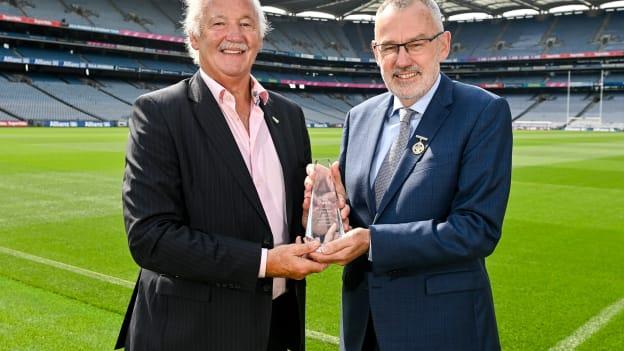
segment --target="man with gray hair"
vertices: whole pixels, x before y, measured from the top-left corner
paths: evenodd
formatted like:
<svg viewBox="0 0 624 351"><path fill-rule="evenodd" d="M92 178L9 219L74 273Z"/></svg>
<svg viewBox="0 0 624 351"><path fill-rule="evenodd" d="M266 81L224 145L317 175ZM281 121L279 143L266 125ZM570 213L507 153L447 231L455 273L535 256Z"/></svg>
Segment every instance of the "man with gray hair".
<svg viewBox="0 0 624 351"><path fill-rule="evenodd" d="M447 58L451 44L451 33L444 31L439 8L433 0L387 0L378 8L372 49L389 92L374 97L353 108L347 115L339 161L342 183L335 184L340 193L346 193L351 207L349 222L354 229L341 238L323 245L320 252L308 255L320 263L336 263L344 265L342 299L341 349L349 351L373 350L394 351L408 350L475 351L500 349L490 283L485 265L485 257L491 254L499 241L510 188L512 140L510 111L506 100L479 88L453 81L440 72L440 63ZM314 178L313 168L309 167L306 192L310 191Z"/></svg>
<svg viewBox="0 0 624 351"><path fill-rule="evenodd" d="M278 94L265 90L250 73L268 26L258 0L187 0L185 27L189 52L200 68L194 76L172 86L140 97L135 103L131 120L123 187L124 218L130 251L141 270L116 346L131 350L283 351L304 349L305 275L322 270L327 266L305 258L306 254L317 250L319 243L302 243L297 234L304 233L301 222L305 166L311 159L309 139L301 108Z"/></svg>

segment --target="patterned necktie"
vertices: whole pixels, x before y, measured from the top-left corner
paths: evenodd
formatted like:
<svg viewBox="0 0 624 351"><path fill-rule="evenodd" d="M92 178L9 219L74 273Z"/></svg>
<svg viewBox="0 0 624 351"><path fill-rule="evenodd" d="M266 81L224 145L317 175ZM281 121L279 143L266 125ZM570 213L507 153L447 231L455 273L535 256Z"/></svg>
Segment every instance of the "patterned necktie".
<svg viewBox="0 0 624 351"><path fill-rule="evenodd" d="M399 134L386 155L381 165L375 180L374 187L376 206L378 209L383 196L385 193L389 185L399 161L401 158L409 140L411 121L415 114L415 111L405 108L401 108L399 111L400 123L400 129Z"/></svg>

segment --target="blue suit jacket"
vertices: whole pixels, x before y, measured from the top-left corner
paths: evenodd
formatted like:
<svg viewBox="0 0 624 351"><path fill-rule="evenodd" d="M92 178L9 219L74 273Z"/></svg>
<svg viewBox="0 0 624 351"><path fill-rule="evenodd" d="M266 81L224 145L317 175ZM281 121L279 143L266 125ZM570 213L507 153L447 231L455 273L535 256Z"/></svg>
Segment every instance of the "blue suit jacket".
<svg viewBox="0 0 624 351"><path fill-rule="evenodd" d="M483 259L492 253L499 239L510 188L512 140L510 110L505 100L481 89L452 81L442 74L441 82L402 158L387 192L376 210L369 172L384 119L392 105L392 95L386 92L353 108L346 119L340 158L341 168L351 207L350 223L354 227L368 227L371 232L372 263L365 254L345 267L343 277L343 300L341 349L361 351L369 311L372 315L380 350L500 350L490 284ZM418 155L411 148L418 140L415 135L427 138L425 151Z"/></svg>

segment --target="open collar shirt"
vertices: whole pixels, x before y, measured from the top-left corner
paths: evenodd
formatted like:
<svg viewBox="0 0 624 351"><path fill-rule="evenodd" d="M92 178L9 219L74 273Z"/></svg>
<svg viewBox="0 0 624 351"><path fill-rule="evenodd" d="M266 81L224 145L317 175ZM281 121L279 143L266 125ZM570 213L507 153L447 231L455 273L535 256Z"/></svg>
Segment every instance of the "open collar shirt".
<svg viewBox="0 0 624 351"><path fill-rule="evenodd" d="M224 115L228 126L233 136L254 184L270 226L273 236L275 246L288 243L288 237L286 219L286 210L285 187L282 167L267 125L260 104L266 104L269 98L269 94L252 75L251 78L251 93L252 99L250 108L249 125L249 130L246 129L236 110L236 102L234 96L221 85L200 69L200 75L211 92ZM286 291L286 282L284 278L275 278L273 284L273 299L282 294ZM261 278L265 277L267 257L268 253L267 249L262 249L261 259L258 276Z"/></svg>

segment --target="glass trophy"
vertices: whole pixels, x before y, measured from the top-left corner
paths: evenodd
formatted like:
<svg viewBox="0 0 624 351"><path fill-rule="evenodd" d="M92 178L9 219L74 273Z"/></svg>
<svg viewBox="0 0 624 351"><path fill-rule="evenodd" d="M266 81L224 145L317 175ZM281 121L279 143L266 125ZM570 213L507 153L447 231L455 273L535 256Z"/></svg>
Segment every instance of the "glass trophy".
<svg viewBox="0 0 624 351"><path fill-rule="evenodd" d="M338 204L338 199L330 169L321 165L315 163L315 180L312 191L306 229L306 239L318 240L322 243L328 242L338 238L344 234L344 230Z"/></svg>

